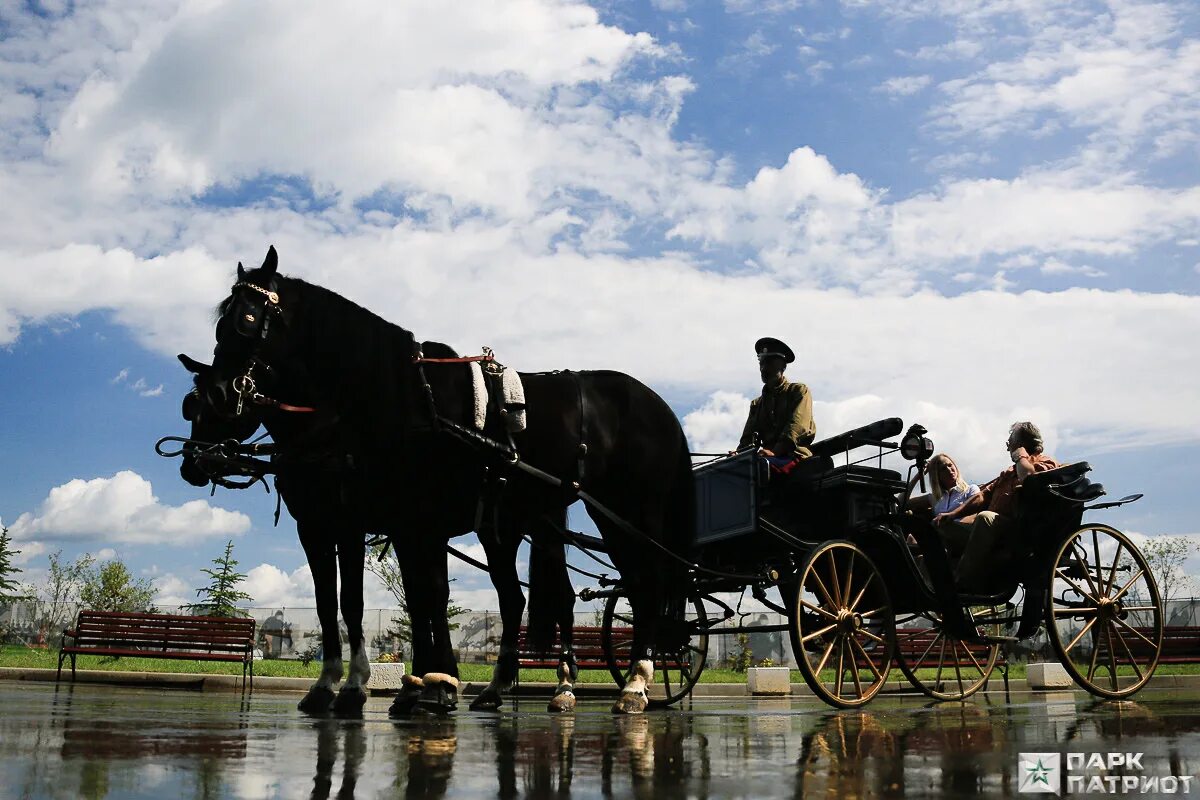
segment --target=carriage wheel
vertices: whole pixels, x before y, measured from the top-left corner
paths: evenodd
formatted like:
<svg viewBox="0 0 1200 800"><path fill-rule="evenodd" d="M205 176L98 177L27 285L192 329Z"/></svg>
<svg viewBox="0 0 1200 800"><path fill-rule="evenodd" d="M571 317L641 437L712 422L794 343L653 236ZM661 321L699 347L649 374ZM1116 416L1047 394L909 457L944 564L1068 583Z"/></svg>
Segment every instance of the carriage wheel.
<svg viewBox="0 0 1200 800"><path fill-rule="evenodd" d="M815 548L799 571L796 594L790 622L793 652L805 680L816 695L831 705L846 708L864 705L884 686L891 667L894 642L894 616L882 575L865 553L849 542L829 542Z"/></svg>
<svg viewBox="0 0 1200 800"><path fill-rule="evenodd" d="M662 655L656 653L654 683L650 688L653 693L655 686L661 686L666 698L651 696L648 703L651 708L666 708L687 696L698 681L706 663L708 646L707 617L702 600L697 596L688 599L695 615L696 631L678 653ZM627 681L633 636L633 618L630 612L617 609L623 597L612 595L606 600L601 633L601 644L610 673L619 688L623 689Z"/></svg>
<svg viewBox="0 0 1200 800"><path fill-rule="evenodd" d="M928 696L938 700L952 701L965 699L981 689L987 682L997 663L1000 645L972 643L946 633L941 613L923 611L904 621L913 622L912 626L897 626L896 631L897 664L913 686ZM992 608L975 613L984 622L977 629L984 635L1000 635L999 624L988 624L987 619L998 615L999 609Z"/></svg>
<svg viewBox="0 0 1200 800"><path fill-rule="evenodd" d="M1060 660L1077 684L1099 697L1118 698L1130 696L1147 683L1157 667L1163 639L1163 607L1154 578L1143 555L1124 534L1106 525L1085 524L1062 544L1054 561L1046 623L1049 639Z"/></svg>

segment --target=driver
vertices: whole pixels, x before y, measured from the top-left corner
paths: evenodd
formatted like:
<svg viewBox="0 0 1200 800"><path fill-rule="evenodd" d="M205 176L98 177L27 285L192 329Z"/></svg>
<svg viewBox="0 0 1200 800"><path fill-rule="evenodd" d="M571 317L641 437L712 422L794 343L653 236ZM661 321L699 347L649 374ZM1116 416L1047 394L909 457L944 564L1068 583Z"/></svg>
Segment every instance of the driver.
<svg viewBox="0 0 1200 800"><path fill-rule="evenodd" d="M767 459L773 473L787 473L801 460L813 455L807 446L814 441L816 430L813 418L811 393L805 384L790 382L784 376L785 366L795 360L794 353L786 344L775 338L765 337L758 340L755 345L763 386L762 394L751 402L748 417L737 449L741 450L753 444L756 436L761 444L760 455Z"/></svg>

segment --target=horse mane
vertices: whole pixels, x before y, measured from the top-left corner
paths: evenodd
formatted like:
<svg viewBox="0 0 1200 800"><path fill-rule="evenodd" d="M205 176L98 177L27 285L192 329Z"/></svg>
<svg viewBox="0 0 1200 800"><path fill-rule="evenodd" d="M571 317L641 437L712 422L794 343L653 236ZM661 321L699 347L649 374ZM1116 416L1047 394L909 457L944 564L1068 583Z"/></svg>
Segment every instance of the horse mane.
<svg viewBox="0 0 1200 800"><path fill-rule="evenodd" d="M295 290L296 309L289 332L294 338L294 351L305 364L323 402L330 402L356 439L355 450L362 454L374 451L391 451L404 444L416 415L421 415L411 362L415 351L415 339L412 333L329 289L295 278L278 276L279 286Z"/></svg>

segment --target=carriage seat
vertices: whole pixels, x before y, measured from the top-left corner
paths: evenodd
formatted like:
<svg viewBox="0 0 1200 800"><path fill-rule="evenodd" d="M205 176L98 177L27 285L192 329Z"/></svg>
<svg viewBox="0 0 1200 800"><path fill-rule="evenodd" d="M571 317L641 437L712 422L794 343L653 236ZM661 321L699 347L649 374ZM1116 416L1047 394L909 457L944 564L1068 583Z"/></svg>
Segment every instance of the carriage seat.
<svg viewBox="0 0 1200 800"><path fill-rule="evenodd" d="M1052 497L1079 503L1089 502L1107 493L1102 484L1090 481L1085 474L1091 470L1089 462L1077 462L1027 476L1020 489L1023 497L1037 498Z"/></svg>

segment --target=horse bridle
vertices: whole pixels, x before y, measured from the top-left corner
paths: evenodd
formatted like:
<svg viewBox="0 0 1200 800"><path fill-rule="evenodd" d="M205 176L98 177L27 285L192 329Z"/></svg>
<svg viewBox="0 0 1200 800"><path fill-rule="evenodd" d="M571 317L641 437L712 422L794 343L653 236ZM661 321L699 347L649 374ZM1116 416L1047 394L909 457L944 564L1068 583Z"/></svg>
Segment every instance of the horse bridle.
<svg viewBox="0 0 1200 800"><path fill-rule="evenodd" d="M259 357L259 349L268 337L272 316L279 316L282 322L282 309L274 275L266 288L241 280L231 288L231 294L235 294L239 289L249 289L264 296L265 300L261 314L245 313L234 322L234 330L241 337L253 340L245 371L231 381L231 386L238 396L234 416L241 416L247 399L257 405L262 405L293 413L310 413L315 411L313 407L293 405L276 400L258 391L254 375L255 367L261 367L269 373L273 371L270 365ZM249 329L243 323L257 324L255 329Z"/></svg>

